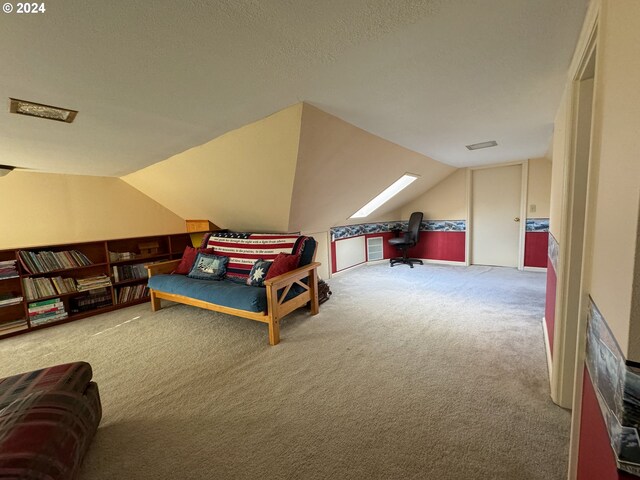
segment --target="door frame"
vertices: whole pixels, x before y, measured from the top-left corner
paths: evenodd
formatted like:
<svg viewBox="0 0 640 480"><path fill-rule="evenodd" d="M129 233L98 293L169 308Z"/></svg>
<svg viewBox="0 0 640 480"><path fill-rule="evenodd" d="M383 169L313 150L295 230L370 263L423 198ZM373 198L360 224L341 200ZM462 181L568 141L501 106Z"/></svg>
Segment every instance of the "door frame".
<svg viewBox="0 0 640 480"><path fill-rule="evenodd" d="M565 124L567 128L565 148L558 160L564 162L564 172L560 226L562 234L559 244L554 336L554 347L551 380L551 395L554 402L563 407L572 409L568 474L570 480L577 478L578 456L583 385L583 372L585 359L587 314L589 304L587 291L591 276L590 254L593 247L593 232L599 161L598 156L593 154L599 149L599 137L593 133L598 131L598 118L595 114L599 104L598 87L599 70L601 63L599 59L599 21L601 13L601 3L596 1L589 8L569 72L568 112ZM586 164L587 172L586 180L579 185L574 184L574 175L579 153L578 137L579 133L578 118L581 101L581 82L590 78L586 74L591 62L594 62L590 133L588 141L589 153ZM586 189L582 229L575 225L576 207L573 200L577 189ZM579 294L577 316L566 316L569 288L578 288ZM577 258L570 242L575 235L582 235L582 258ZM579 263L580 269L575 269Z"/></svg>
<svg viewBox="0 0 640 480"><path fill-rule="evenodd" d="M521 185L519 239L518 252L518 261L517 270L524 270L524 254L526 227L527 204L528 192L528 159L526 160L472 167L467 168L466 184L467 182L467 220L468 218L467 231L465 237L465 266L471 265L472 250L473 220L473 171L487 169L521 165Z"/></svg>

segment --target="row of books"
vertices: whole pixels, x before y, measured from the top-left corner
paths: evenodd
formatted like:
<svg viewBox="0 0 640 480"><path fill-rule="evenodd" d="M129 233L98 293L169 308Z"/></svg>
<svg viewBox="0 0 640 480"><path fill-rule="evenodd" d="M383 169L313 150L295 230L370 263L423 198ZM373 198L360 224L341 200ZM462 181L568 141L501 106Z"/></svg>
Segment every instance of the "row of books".
<svg viewBox="0 0 640 480"><path fill-rule="evenodd" d="M41 277L33 278L28 277L22 279L24 293L25 293L27 300L35 300L39 298L51 296L61 293L56 291L50 278Z"/></svg>
<svg viewBox="0 0 640 480"><path fill-rule="evenodd" d="M109 258L110 262L114 262L128 260L137 258L136 257L136 253L130 252L113 252L109 251Z"/></svg>
<svg viewBox="0 0 640 480"><path fill-rule="evenodd" d="M111 279L107 276L105 274L79 279L67 278L63 278L59 276L50 278L46 277L26 277L22 279L25 294L28 300L34 300L39 298L52 296L69 293L80 292L111 286Z"/></svg>
<svg viewBox="0 0 640 480"><path fill-rule="evenodd" d="M27 328L27 324L26 320L22 319L19 319L0 323L0 335L4 335L9 333Z"/></svg>
<svg viewBox="0 0 640 480"><path fill-rule="evenodd" d="M56 252L48 251L34 252L26 250L20 250L19 256L24 267L30 273L44 273L57 270L75 268L89 265L93 265L91 261L86 255L81 252L74 250Z"/></svg>
<svg viewBox="0 0 640 480"><path fill-rule="evenodd" d="M0 261L0 280L18 277L17 264L17 260L8 260L4 261Z"/></svg>
<svg viewBox="0 0 640 480"><path fill-rule="evenodd" d="M68 317L68 313L66 311L63 303L59 297L47 300L28 304L28 309L29 319L32 326L42 325L43 324L64 319Z"/></svg>
<svg viewBox="0 0 640 480"><path fill-rule="evenodd" d="M76 297L70 299L70 307L71 313L79 313L100 308L103 307L112 305L112 297L110 289L102 288L87 295Z"/></svg>
<svg viewBox="0 0 640 480"><path fill-rule="evenodd" d="M5 306L22 303L23 297L19 293L13 292L0 292L0 307Z"/></svg>
<svg viewBox="0 0 640 480"><path fill-rule="evenodd" d="M146 278L148 276L144 264L130 264L132 265L112 266L114 281L117 282L134 279Z"/></svg>
<svg viewBox="0 0 640 480"><path fill-rule="evenodd" d="M129 302L146 297L149 293L149 290L147 286L143 284L132 286L126 286L119 289L117 297L117 303L121 304Z"/></svg>

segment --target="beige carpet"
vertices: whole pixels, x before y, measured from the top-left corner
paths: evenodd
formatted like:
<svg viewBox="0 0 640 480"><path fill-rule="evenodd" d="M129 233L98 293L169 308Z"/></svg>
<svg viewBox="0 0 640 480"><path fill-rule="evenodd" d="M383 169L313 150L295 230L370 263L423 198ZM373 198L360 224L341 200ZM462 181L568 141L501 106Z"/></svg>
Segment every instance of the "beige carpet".
<svg viewBox="0 0 640 480"><path fill-rule="evenodd" d="M175 304L153 315L147 304L0 342L0 377L60 362L87 360L93 365L104 408L103 421L84 464L81 479L379 479L564 479L568 452L569 413L553 405L549 397L541 323L544 301L544 274L486 267L419 266L415 268L382 264L358 268L330 280L334 295L314 318L301 311L283 322L281 345L268 347L266 325Z"/></svg>

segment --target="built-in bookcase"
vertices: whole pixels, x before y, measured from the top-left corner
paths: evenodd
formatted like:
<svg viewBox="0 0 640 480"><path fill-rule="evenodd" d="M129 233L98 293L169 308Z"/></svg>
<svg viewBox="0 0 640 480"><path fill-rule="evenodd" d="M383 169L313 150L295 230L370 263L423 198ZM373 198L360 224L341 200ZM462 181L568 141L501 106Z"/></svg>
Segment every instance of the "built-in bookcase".
<svg viewBox="0 0 640 480"><path fill-rule="evenodd" d="M191 236L187 233L32 247L22 249L0 250L0 338L72 321L148 301L147 279L143 264L180 258L186 246L191 246Z"/></svg>

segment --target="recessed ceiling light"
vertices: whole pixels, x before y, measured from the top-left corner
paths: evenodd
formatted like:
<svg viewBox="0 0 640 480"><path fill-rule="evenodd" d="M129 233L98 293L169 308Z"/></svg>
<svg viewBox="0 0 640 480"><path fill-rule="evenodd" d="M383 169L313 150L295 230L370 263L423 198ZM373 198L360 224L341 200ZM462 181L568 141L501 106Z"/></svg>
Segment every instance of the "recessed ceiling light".
<svg viewBox="0 0 640 480"><path fill-rule="evenodd" d="M10 98L10 104L9 111L13 113L53 120L69 123L73 122L78 112L74 110L51 106L28 101Z"/></svg>
<svg viewBox="0 0 640 480"><path fill-rule="evenodd" d="M487 141L485 142L477 143L469 145L465 145L468 150L474 150L483 149L485 148L494 147L498 145L496 141Z"/></svg>
<svg viewBox="0 0 640 480"><path fill-rule="evenodd" d="M361 218L366 217L401 191L418 178L418 176L413 174L405 174L364 206L349 218Z"/></svg>

